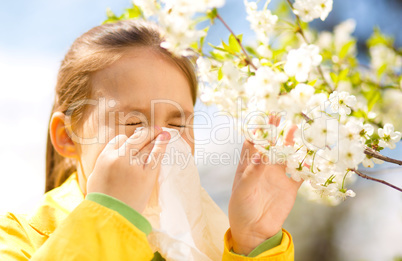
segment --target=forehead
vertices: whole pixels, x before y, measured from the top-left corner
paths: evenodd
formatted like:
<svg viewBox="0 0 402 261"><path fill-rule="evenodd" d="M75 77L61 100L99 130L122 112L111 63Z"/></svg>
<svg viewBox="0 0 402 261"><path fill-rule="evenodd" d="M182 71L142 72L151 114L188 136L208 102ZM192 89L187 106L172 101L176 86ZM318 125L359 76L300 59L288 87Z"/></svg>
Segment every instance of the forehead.
<svg viewBox="0 0 402 261"><path fill-rule="evenodd" d="M126 111L131 111L134 107L144 111L150 110L152 105L157 108L170 110L174 108L174 104L181 107L185 110L192 111L193 109L190 86L186 77L180 69L171 59L160 54L148 47L133 47L126 52L121 59L106 68L95 73L92 77L92 83L93 97L100 98L100 97L115 101L115 109Z"/></svg>

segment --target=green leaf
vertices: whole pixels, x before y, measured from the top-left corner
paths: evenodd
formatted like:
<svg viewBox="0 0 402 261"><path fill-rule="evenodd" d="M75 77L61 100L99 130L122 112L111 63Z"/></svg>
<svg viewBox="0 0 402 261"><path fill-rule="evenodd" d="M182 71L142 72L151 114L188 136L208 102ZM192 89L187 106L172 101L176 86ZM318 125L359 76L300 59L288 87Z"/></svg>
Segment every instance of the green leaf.
<svg viewBox="0 0 402 261"><path fill-rule="evenodd" d="M118 21L119 21L119 19L113 12L110 8L107 8L106 11L107 18L102 24L108 23L112 23Z"/></svg>
<svg viewBox="0 0 402 261"><path fill-rule="evenodd" d="M222 43L223 49L232 54L233 52L234 54L234 52L229 45L227 45L223 40Z"/></svg>
<svg viewBox="0 0 402 261"><path fill-rule="evenodd" d="M218 14L217 8L215 8L207 12L207 17L211 20L213 21L217 16Z"/></svg>
<svg viewBox="0 0 402 261"><path fill-rule="evenodd" d="M339 81L343 81L346 80L349 72L349 68L346 68L344 69L339 73L338 78Z"/></svg>
<svg viewBox="0 0 402 261"><path fill-rule="evenodd" d="M350 41L344 45L342 47L339 54L339 58L342 59L346 57L346 56L354 45L355 45L355 40L352 40Z"/></svg>
<svg viewBox="0 0 402 261"><path fill-rule="evenodd" d="M357 118L360 118L367 119L368 117L365 111L358 109L360 110L356 110L352 111L351 116L353 116Z"/></svg>
<svg viewBox="0 0 402 261"><path fill-rule="evenodd" d="M315 80L313 80L307 83L308 85L313 86L316 84L317 80L316 78Z"/></svg>
<svg viewBox="0 0 402 261"><path fill-rule="evenodd" d="M142 13L140 8L138 6L134 5L133 6L132 8L127 8L123 14L122 14L121 18L124 19L132 19L140 17L142 17Z"/></svg>
<svg viewBox="0 0 402 261"><path fill-rule="evenodd" d="M215 46L210 43L207 44L209 45L213 48L220 51L227 53L229 52L230 53L229 51L223 48L216 46Z"/></svg>
<svg viewBox="0 0 402 261"><path fill-rule="evenodd" d="M106 14L109 20L110 19L118 19L117 17L111 9L112 8L107 8L106 10Z"/></svg>
<svg viewBox="0 0 402 261"><path fill-rule="evenodd" d="M223 77L222 66L220 69L219 67L218 74L218 80L220 81Z"/></svg>
<svg viewBox="0 0 402 261"><path fill-rule="evenodd" d="M376 27L375 27L373 33L367 41L367 45L369 48L374 46L382 44L388 46L393 46L394 40L393 38L385 35L381 32L380 28Z"/></svg>
<svg viewBox="0 0 402 261"><path fill-rule="evenodd" d="M383 75L387 68L387 64L383 64L378 70L377 73L377 77L380 78L381 78L382 74Z"/></svg>
<svg viewBox="0 0 402 261"><path fill-rule="evenodd" d="M197 24L205 21L211 19L206 15L207 16L202 16L195 18L194 23Z"/></svg>
<svg viewBox="0 0 402 261"><path fill-rule="evenodd" d="M238 42L235 37L231 34L229 37L229 45L231 50L236 53L240 52L241 48L240 44Z"/></svg>
<svg viewBox="0 0 402 261"><path fill-rule="evenodd" d="M353 85L360 85L361 81L360 73L359 72L355 72L354 74L349 77L351 82L352 82Z"/></svg>
<svg viewBox="0 0 402 261"><path fill-rule="evenodd" d="M225 56L220 53L212 51L210 51L210 55L215 59L219 61L221 61L225 60Z"/></svg>
<svg viewBox="0 0 402 261"><path fill-rule="evenodd" d="M194 50L198 50L198 42L194 42L190 44L190 48L192 48Z"/></svg>
<svg viewBox="0 0 402 261"><path fill-rule="evenodd" d="M246 46L245 48L247 52L253 55L254 56L258 56L256 57L260 56L258 54L254 48L250 46Z"/></svg>
<svg viewBox="0 0 402 261"><path fill-rule="evenodd" d="M375 104L379 101L381 97L381 93L377 90L373 88L370 92L368 92L366 97L368 101L367 107L368 105L368 111L371 111Z"/></svg>
<svg viewBox="0 0 402 261"><path fill-rule="evenodd" d="M335 83L339 82L338 81L338 74L337 76L334 72L330 72L330 74L331 80Z"/></svg>

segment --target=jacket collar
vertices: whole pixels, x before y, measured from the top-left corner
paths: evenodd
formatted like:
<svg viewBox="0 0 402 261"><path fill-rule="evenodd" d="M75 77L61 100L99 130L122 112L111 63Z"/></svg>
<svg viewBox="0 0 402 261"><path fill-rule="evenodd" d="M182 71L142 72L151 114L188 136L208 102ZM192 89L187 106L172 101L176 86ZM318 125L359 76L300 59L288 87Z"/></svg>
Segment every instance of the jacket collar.
<svg viewBox="0 0 402 261"><path fill-rule="evenodd" d="M75 171L62 185L44 194L39 206L32 214L28 216L28 223L36 230L42 234L49 236L68 215L71 212L84 200L84 195L79 186L77 174Z"/></svg>

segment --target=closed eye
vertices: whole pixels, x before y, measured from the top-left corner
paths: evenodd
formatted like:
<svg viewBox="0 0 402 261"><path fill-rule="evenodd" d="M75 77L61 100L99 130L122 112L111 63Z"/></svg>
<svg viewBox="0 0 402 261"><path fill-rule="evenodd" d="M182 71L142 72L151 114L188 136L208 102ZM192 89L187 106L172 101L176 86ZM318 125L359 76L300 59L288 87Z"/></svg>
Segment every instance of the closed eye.
<svg viewBox="0 0 402 261"><path fill-rule="evenodd" d="M127 123L124 125L129 126L134 126L139 125L143 122L138 122L136 123Z"/></svg>
<svg viewBox="0 0 402 261"><path fill-rule="evenodd" d="M167 125L179 128L183 128L188 126L185 125L177 125L173 124L169 124Z"/></svg>

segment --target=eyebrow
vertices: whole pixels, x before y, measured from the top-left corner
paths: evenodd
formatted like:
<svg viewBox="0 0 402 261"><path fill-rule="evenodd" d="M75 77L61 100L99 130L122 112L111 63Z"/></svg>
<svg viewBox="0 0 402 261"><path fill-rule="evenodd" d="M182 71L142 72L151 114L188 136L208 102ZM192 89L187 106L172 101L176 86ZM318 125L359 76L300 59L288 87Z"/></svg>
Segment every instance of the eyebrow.
<svg viewBox="0 0 402 261"><path fill-rule="evenodd" d="M186 118L190 117L193 113L189 111L185 110L180 111L178 110L174 110L168 113L168 118L180 118L184 115L185 119Z"/></svg>

